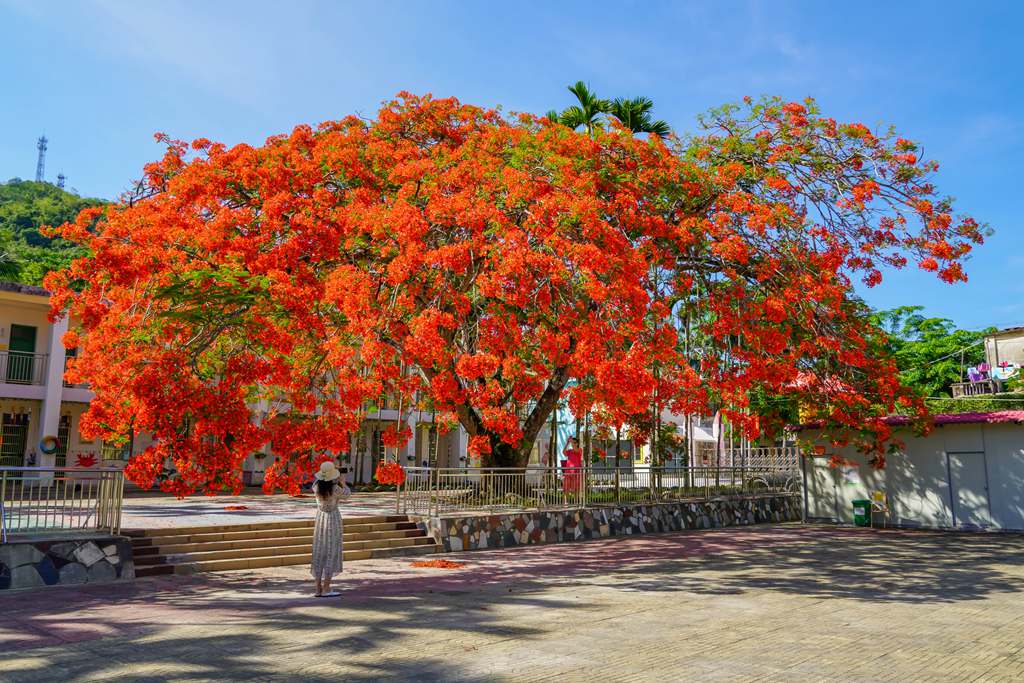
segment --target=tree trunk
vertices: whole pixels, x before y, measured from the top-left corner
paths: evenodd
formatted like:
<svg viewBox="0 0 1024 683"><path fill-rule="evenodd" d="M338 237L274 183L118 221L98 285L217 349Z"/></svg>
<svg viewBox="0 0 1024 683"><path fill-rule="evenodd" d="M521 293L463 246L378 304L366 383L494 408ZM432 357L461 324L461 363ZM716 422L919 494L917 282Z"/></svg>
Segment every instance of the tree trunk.
<svg viewBox="0 0 1024 683"><path fill-rule="evenodd" d="M525 469L534 443L540 431L547 419L557 407L559 399L569 380L569 367L563 366L554 369L545 389L537 400L533 409L522 425L523 436L518 449L502 443L498 437L484 428L480 414L470 405L455 406L455 413L459 422L471 437L478 436L486 436L492 448L490 458L483 460L492 466L505 466ZM437 372L430 368L418 367L419 372L427 383L437 376ZM570 336L568 353L573 353L578 341ZM450 335L446 340L451 343Z"/></svg>
<svg viewBox="0 0 1024 683"><path fill-rule="evenodd" d="M512 467L525 469L533 446L541 429L549 417L553 418L561 392L568 380L568 376L560 376L556 382L550 383L523 425L523 437L518 447L514 447L501 441L497 435L485 429L479 416L474 409L468 406L459 406L455 411L460 423L470 436L486 436L491 446L490 458L483 458L483 464L495 467ZM553 441L557 437L553 428L551 437Z"/></svg>
<svg viewBox="0 0 1024 683"><path fill-rule="evenodd" d="M523 454L525 443L521 444L519 448L514 447L493 437L491 439L492 451L490 457L490 466L498 467L525 468L528 460L529 454L532 449L532 443L529 444L529 448L525 450L525 458Z"/></svg>

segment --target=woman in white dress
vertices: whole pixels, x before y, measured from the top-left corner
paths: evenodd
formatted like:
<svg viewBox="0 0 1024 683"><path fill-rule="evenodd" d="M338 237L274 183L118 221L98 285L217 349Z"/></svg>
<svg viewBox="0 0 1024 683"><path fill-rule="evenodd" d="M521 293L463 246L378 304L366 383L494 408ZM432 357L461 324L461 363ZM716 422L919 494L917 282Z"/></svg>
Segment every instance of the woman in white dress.
<svg viewBox="0 0 1024 683"><path fill-rule="evenodd" d="M328 461L323 463L316 474L313 486L317 507L313 537L311 573L316 582L316 597L334 597L341 594L336 591L330 591L332 577L342 571L343 535L343 525L338 503L348 497L350 491L343 481L339 483L341 473L333 462Z"/></svg>

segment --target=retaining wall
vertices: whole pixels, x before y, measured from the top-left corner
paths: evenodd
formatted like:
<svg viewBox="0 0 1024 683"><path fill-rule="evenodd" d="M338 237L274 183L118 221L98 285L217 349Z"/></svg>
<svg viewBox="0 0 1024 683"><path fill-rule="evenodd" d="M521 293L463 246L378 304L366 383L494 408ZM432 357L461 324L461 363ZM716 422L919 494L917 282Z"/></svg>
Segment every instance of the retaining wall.
<svg viewBox="0 0 1024 683"><path fill-rule="evenodd" d="M579 541L617 536L746 525L770 522L796 521L800 519L800 496L795 493L747 497L727 498L705 501L625 505L588 508L493 514L464 513L421 519L419 523L443 548L445 552Z"/></svg>
<svg viewBox="0 0 1024 683"><path fill-rule="evenodd" d="M14 540L0 546L0 590L49 586L134 580L135 574L131 542L127 538L107 535L43 540Z"/></svg>

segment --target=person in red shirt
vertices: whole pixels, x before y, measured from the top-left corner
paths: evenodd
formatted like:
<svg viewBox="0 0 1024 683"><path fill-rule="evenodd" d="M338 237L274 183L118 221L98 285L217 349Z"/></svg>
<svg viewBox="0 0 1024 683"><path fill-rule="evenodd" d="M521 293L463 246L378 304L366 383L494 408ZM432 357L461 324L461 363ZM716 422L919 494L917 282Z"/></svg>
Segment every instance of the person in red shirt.
<svg viewBox="0 0 1024 683"><path fill-rule="evenodd" d="M574 438L570 438L563 452L562 466L563 470L563 490L567 493L573 493L579 491L582 475L582 467L583 453L578 445L578 441Z"/></svg>

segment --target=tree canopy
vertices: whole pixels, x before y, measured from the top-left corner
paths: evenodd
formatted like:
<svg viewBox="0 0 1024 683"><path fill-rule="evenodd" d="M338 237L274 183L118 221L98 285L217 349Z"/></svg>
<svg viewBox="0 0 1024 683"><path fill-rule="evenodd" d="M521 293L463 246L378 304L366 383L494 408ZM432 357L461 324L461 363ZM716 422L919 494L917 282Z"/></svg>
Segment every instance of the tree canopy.
<svg viewBox="0 0 1024 683"><path fill-rule="evenodd" d="M169 140L165 157L147 166L136 193L115 206L85 210L55 233L86 248L90 255L47 277L55 316L69 310L83 322L64 341L79 348L68 379L89 381L97 395L81 425L86 436L149 430L157 441L128 465L129 477L148 486L172 459L175 471L161 485L176 494L241 486L240 465L245 457L269 441L278 455L265 485L294 489L328 453L345 451L366 410L385 392L437 411L440 424L466 428L472 452L486 463L521 466L555 403L565 398L577 415L593 410L610 424L643 423L653 409L702 414L713 403L750 436L780 428L784 416L768 407L755 416L745 408L756 393L799 400L882 462L889 430L878 418L899 404L923 410L918 397L904 388L867 310L851 295L854 277L878 285L881 265L901 267L911 262L951 283L965 278L960 261L982 238L982 228L970 217L956 217L929 180L935 169L907 139L822 117L813 102L787 103L773 99L722 108L701 119L701 132L688 138L640 138L622 127L582 134L551 120L526 114L511 117L448 99L402 93L371 120L354 117L296 129L255 146ZM385 434L388 446L410 438L403 422Z"/></svg>
<svg viewBox="0 0 1024 683"><path fill-rule="evenodd" d="M925 397L951 397L950 385L963 381L963 367L976 365L985 359L982 342L986 334L995 330L973 331L957 329L952 319L924 317L922 306L904 306L875 314L874 320L888 335L887 351L893 356L903 383Z"/></svg>

